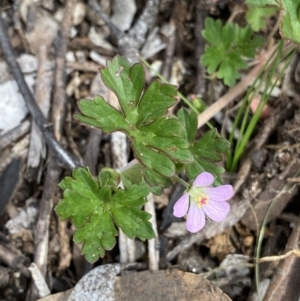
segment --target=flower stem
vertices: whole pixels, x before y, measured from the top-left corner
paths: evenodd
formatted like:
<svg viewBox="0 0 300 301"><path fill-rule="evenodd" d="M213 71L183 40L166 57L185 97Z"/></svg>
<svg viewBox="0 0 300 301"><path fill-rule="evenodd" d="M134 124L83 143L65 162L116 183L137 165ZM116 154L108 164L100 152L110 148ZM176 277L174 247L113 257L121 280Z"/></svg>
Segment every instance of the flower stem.
<svg viewBox="0 0 300 301"><path fill-rule="evenodd" d="M187 188L189 187L189 184L185 181L176 175L172 176L172 179L176 181L182 185Z"/></svg>

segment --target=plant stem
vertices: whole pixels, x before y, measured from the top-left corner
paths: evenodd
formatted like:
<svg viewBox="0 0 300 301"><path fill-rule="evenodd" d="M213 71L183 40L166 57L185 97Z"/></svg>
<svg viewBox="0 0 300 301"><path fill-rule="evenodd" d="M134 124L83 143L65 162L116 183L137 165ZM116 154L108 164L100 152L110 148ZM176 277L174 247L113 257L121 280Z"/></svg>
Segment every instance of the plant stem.
<svg viewBox="0 0 300 301"><path fill-rule="evenodd" d="M172 176L172 179L176 181L182 185L187 188L189 187L189 184L185 181L176 175Z"/></svg>

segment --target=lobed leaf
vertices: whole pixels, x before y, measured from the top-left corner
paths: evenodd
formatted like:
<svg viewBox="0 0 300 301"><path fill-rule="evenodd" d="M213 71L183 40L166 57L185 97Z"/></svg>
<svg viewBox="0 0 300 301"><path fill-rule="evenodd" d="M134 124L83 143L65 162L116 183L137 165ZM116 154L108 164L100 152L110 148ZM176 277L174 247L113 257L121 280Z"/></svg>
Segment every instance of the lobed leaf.
<svg viewBox="0 0 300 301"><path fill-rule="evenodd" d="M97 96L92 100L83 100L79 101L79 105L82 115L77 115L76 118L90 125L98 127L107 132L122 130L131 141L134 153L139 161L144 167L152 170L164 177L170 177L174 175L175 171L175 164L180 163L187 163L192 161L192 155L188 149L189 143L180 134L183 126L182 122L175 116L169 117L165 116L168 108L175 104L177 89L174 85L162 84L157 81L152 82L148 88L143 92L145 84L143 66L140 64L131 65L124 57L116 56L112 61L107 63L107 68L101 69L101 76L103 81L117 96L121 108L121 112L106 103L102 97Z"/></svg>
<svg viewBox="0 0 300 301"><path fill-rule="evenodd" d="M84 123L88 125L100 128L105 132L109 133L110 132L121 130L128 131L126 130L130 127L128 122L121 113L109 104L100 96L95 96L94 100L81 99L78 103L80 110L83 115L78 115L80 114L75 115L75 118Z"/></svg>
<svg viewBox="0 0 300 301"><path fill-rule="evenodd" d="M140 207L146 203L146 197L149 193L149 188L145 183L138 186L134 185L128 191L120 190L115 194L112 200L112 208L111 210L115 224L122 229L123 232L130 238L134 238L136 237L142 240L154 238L155 234L151 224L149 221L152 215L148 213L141 210Z"/></svg>
<svg viewBox="0 0 300 301"><path fill-rule="evenodd" d="M155 234L151 224L148 220L151 218L151 215L148 213L133 207L119 206L114 206L112 209L113 218L118 227L120 227L126 236L133 239L133 238L137 237L142 240L154 238Z"/></svg>
<svg viewBox="0 0 300 301"><path fill-rule="evenodd" d="M130 123L135 123L137 116L136 108L139 102L145 84L144 77L144 70L142 65L138 63L131 66L128 60L123 57L117 55L113 60L107 62L107 67L100 70L102 79L105 84L109 89L115 93L118 98L122 111L126 119L130 121Z"/></svg>
<svg viewBox="0 0 300 301"><path fill-rule="evenodd" d="M200 61L207 69L208 73L211 74L216 72L218 78L223 79L224 83L231 87L240 76L238 70L248 68L244 57L253 58L258 47L263 43L262 39L256 37L252 37L253 32L249 26L242 28L235 24L228 22L223 26L219 20L215 21L209 18L205 22L205 28L202 32L203 37L212 45L205 46L205 53L201 56Z"/></svg>
<svg viewBox="0 0 300 301"><path fill-rule="evenodd" d="M114 204L118 204L121 206L134 206L139 207L145 204L146 202L146 197L149 193L149 189L147 185L144 183L142 183L138 185L133 185L130 189L126 190L120 189L114 194L113 200Z"/></svg>
<svg viewBox="0 0 300 301"><path fill-rule="evenodd" d="M276 13L279 10L275 7L261 7L249 5L246 15L246 20L247 22L251 27L253 31L258 31L264 29L266 26L266 19Z"/></svg>
<svg viewBox="0 0 300 301"><path fill-rule="evenodd" d="M198 121L196 112L190 112L186 109L185 108L181 108L177 113L178 118L183 121L184 126L182 132L184 133L183 134L189 143L192 144L194 141L196 134Z"/></svg>
<svg viewBox="0 0 300 301"><path fill-rule="evenodd" d="M125 170L120 172L121 179L123 184L126 189L128 189L133 185L142 183L143 178L142 171L144 169L144 165L140 164L141 163L137 163Z"/></svg>
<svg viewBox="0 0 300 301"><path fill-rule="evenodd" d="M177 93L177 89L175 86L163 84L157 81L153 81L142 96L141 100L138 105L138 122L137 120L138 125L151 121L165 114L168 108L174 105L176 101L175 97Z"/></svg>
<svg viewBox="0 0 300 301"><path fill-rule="evenodd" d="M169 187L172 183L170 179L171 178L165 177L163 176L158 173L152 169L146 168L145 167L142 171L142 173L144 180L148 185L151 192L152 193L157 195L161 195L164 188L165 188Z"/></svg>
<svg viewBox="0 0 300 301"><path fill-rule="evenodd" d="M213 46L206 46L205 49L205 53L201 56L200 61L201 64L206 67L209 74L211 74L215 72L218 68L220 64L222 61L222 52L217 48Z"/></svg>
<svg viewBox="0 0 300 301"><path fill-rule="evenodd" d="M165 177L153 170L139 163L138 163L120 173L121 177L123 183L125 188L129 188L135 184L147 183L149 191L157 195L161 195L163 188L167 188L172 184L171 180L167 177Z"/></svg>
<svg viewBox="0 0 300 301"><path fill-rule="evenodd" d="M177 114L179 118L183 121L185 125L184 129L186 133L185 135L190 137L189 139L190 145L189 149L193 155L194 159L192 163L184 165L184 169L186 174L190 180L195 178L202 172L206 171L212 173L216 179L215 184L220 183L220 179L221 178L217 177L225 171L223 167L216 165L216 163L222 160L222 155L228 151L229 145L228 141L218 135L216 129L211 130L205 133L200 139L196 140L195 139L197 128L197 115L193 112L189 112L185 109L180 109Z"/></svg>
<svg viewBox="0 0 300 301"><path fill-rule="evenodd" d="M132 146L135 152L135 157L147 167L154 170L160 174L164 176L170 177L174 175L175 171L175 166L173 161L165 155L160 152L153 149L141 143L136 142L138 141L133 141L133 142Z"/></svg>
<svg viewBox="0 0 300 301"><path fill-rule="evenodd" d="M91 263L97 261L100 257L104 257L105 253L105 250L111 250L115 246L116 242L115 236L117 236L118 232L114 224L111 216L109 212L99 208L98 210L95 210L92 216L88 222L82 227L76 230L74 234L74 241L79 244L83 242L82 252L85 256L87 260Z"/></svg>
<svg viewBox="0 0 300 301"><path fill-rule="evenodd" d="M219 136L217 131L216 129L212 129L205 133L199 140L195 142L194 146L199 155L204 158L209 159L213 161L221 161L222 159L222 154L227 152L229 147L229 144L227 140Z"/></svg>
<svg viewBox="0 0 300 301"><path fill-rule="evenodd" d="M114 188L119 186L120 182L120 174L113 169L111 168L105 167L107 168L102 168L98 176L98 179L101 187L106 187L114 189Z"/></svg>
<svg viewBox="0 0 300 301"><path fill-rule="evenodd" d="M181 135L181 133L183 126L182 122L175 116L170 116L166 117L164 116L158 118L151 123L145 125L141 127L139 132L136 135L134 144L137 149L140 149L145 147L149 148L155 152L163 153L167 157L176 162L187 163L192 161L192 157L188 149L189 144ZM173 165L172 169L174 169L175 171L174 162L171 164ZM159 172L159 170L155 169L155 165L151 168L153 168ZM167 176L170 174L161 173ZM144 161L143 163L148 166ZM155 164L155 160L153 163Z"/></svg>
<svg viewBox="0 0 300 301"><path fill-rule="evenodd" d="M218 47L218 46L223 44L223 40L222 42L223 37L221 36L222 24L220 20L218 20L214 21L214 20L210 18L206 18L205 21L205 26L204 30L201 31L203 37L211 44Z"/></svg>
<svg viewBox="0 0 300 301"><path fill-rule="evenodd" d="M131 187L125 190L117 188L119 181L119 176L113 171L107 168L102 170L97 178L93 177L87 168L79 168L74 170L71 177L67 177L60 183L60 187L64 190L63 199L55 209L62 220L69 219L75 225L74 242L83 244L82 251L88 261L93 262L97 260L105 255L105 250L109 250L113 248L116 242L115 237L118 233L116 226L120 227L126 235L129 234L131 238L136 237L141 239L152 238L154 235L151 224L148 220L151 216L140 209L145 204L149 189L147 184L131 185Z"/></svg>

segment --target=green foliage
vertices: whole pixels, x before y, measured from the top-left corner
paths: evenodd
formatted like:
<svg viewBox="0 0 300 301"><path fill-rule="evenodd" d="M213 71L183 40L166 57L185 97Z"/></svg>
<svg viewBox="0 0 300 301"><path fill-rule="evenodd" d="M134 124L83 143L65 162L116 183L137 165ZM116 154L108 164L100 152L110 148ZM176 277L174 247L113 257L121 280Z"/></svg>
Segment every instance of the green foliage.
<svg viewBox="0 0 300 301"><path fill-rule="evenodd" d="M113 189L119 185L120 183L121 178L119 173L117 173L114 169L106 167L104 168L103 168L99 174L99 182L101 187L108 187Z"/></svg>
<svg viewBox="0 0 300 301"><path fill-rule="evenodd" d="M106 86L115 93L118 99L120 109L114 108L100 96L96 96L93 100L80 100L79 105L81 113L75 117L80 121L88 125L101 128L104 132L123 131L130 140L137 162L122 171L117 172L110 168L103 168L97 178L93 177L87 168L78 168L73 171L72 177L67 177L59 184L63 192L63 199L57 206L55 210L62 220L70 219L75 228L74 241L83 245L82 252L88 261L93 262L105 255L105 251L113 248L116 243L117 226L130 238L148 239L153 238L155 234L149 221L151 215L141 210L150 191L157 194L161 194L163 188L171 185L173 176L179 172L184 172L192 181L200 172L207 171L217 176L225 170L214 163L221 160L223 152L227 151L228 146L224 139L218 137L215 130L209 131L200 140L196 141L197 123L197 115L184 109L179 110L178 115L166 115L168 108L175 104L177 91L174 86L154 81L145 89L144 70L141 64L130 65L128 61L117 55L101 72L101 77ZM250 47L246 47L244 41L249 37L248 30L236 33L236 43L245 55L250 55L253 51ZM119 187L122 181L124 189ZM218 177L215 183L220 183Z"/></svg>
<svg viewBox="0 0 300 301"><path fill-rule="evenodd" d="M263 7L253 6L249 6L246 15L246 20L251 27L253 31L258 31L264 29L266 26L266 18L267 18L273 15L278 9L275 7Z"/></svg>
<svg viewBox="0 0 300 301"><path fill-rule="evenodd" d="M300 0L282 0L282 4L283 8L282 13L281 31L281 35L285 38L294 42L298 44L300 43Z"/></svg>
<svg viewBox="0 0 300 301"><path fill-rule="evenodd" d="M215 129L210 130L203 135L200 139L196 139L197 123L197 115L193 112L189 112L185 109L180 109L178 112L178 117L184 122L185 126L185 135L190 143L190 150L194 157L194 162L190 164L185 164L184 168L185 172L189 179L194 179L201 173L205 171L212 173L216 177L215 184L221 184L222 182L219 176L224 172L224 168L220 166L216 165L216 163L222 161L222 155L228 151L229 145L228 141L224 138L220 137Z"/></svg>
<svg viewBox="0 0 300 301"><path fill-rule="evenodd" d="M201 56L200 61L207 69L209 74L216 72L217 77L223 80L226 85L230 86L234 85L235 82L240 76L238 71L247 68L247 64L244 58L254 58L256 50L262 43L262 39L257 37L253 37L253 33L250 27L241 28L236 24L229 22L223 26L220 20L215 21L209 17L205 22L205 29L201 32L206 41L210 44L205 47L205 53Z"/></svg>
<svg viewBox="0 0 300 301"><path fill-rule="evenodd" d="M98 178L94 178L90 173L88 168L79 168L74 170L71 177L66 177L60 184L60 188L64 190L63 199L55 209L62 220L70 219L75 228L74 239L75 243L83 243L82 252L88 261L93 262L97 260L105 255L105 250L109 250L113 248L116 242L115 237L118 233L116 226L121 228L126 235L131 238L137 237L142 240L149 239L154 237L154 232L149 221L151 215L141 210L141 206L145 204L149 190L147 184L133 185L127 190L116 188L119 182L119 178L113 170L105 169L99 173Z"/></svg>
<svg viewBox="0 0 300 301"><path fill-rule="evenodd" d="M143 175L146 181L151 187L156 184L153 181L153 174L157 174L161 177L172 177L175 173L175 164L179 163L183 164L192 162L193 158L188 148L190 144L180 135L184 124L175 116L166 116L165 114L168 108L176 103L175 97L177 92L176 87L168 84L162 84L157 81L152 82L149 87L145 89L144 73L143 66L139 63L131 66L125 58L117 56L107 64L107 68L101 69L101 76L104 83L117 95L120 106L120 111L114 108L101 97L97 96L92 100L80 100L79 105L82 114L75 117L88 125L99 127L105 132L122 131L127 134L132 143L132 147L136 157L139 161L147 170L143 170Z"/></svg>
<svg viewBox="0 0 300 301"><path fill-rule="evenodd" d="M246 15L247 22L252 26L253 30L258 30L264 27L263 18L267 17L271 15L277 10L281 10L280 33L283 38L290 40L297 44L300 44L300 0L247 0L246 3L249 7L249 9Z"/></svg>
<svg viewBox="0 0 300 301"><path fill-rule="evenodd" d="M148 185L151 192L157 195L161 195L163 188L169 187L172 183L170 179L159 174L152 169L150 169L139 163L138 163L125 170L120 172L122 182L125 188L128 188L135 184L139 184L140 183L145 179L145 180Z"/></svg>

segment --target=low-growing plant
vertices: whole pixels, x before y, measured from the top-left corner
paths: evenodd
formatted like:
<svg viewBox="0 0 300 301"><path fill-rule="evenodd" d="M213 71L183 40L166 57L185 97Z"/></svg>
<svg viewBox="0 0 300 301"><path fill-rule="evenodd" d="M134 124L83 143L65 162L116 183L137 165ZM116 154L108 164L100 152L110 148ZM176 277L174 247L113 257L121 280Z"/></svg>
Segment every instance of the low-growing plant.
<svg viewBox="0 0 300 301"><path fill-rule="evenodd" d="M219 208L220 215L211 215L207 205L220 197L225 201L232 196L233 192L231 185L225 185L226 195L222 197L223 193L222 187L211 187L222 183L220 176L225 169L217 164L222 159L222 155L228 151L228 142L217 134L216 130L212 129L205 133L199 140L196 136L197 128L197 114L182 107L175 115L166 113L168 109L176 103L177 88L169 84L164 84L156 80L146 87L144 69L142 64L138 63L131 66L127 59L117 55L113 60L107 63L107 67L100 70L102 80L108 88L116 94L120 106L119 110L112 106L100 96L95 96L93 100L85 99L79 101L79 106L81 113L75 116L77 120L84 124L102 129L106 133L120 131L126 134L130 142L135 157L133 162L118 171L110 168L103 168L97 177L92 176L88 168L79 168L74 170L72 176L66 177L59 185L64 192L63 198L56 208L56 212L63 219L70 219L75 227L74 241L83 244L82 251L88 261L93 262L104 255L106 250L112 249L116 242L115 238L118 234L117 228L121 229L129 238L150 239L155 235L149 220L151 215L143 211L142 207L146 202L148 193L161 194L163 189L170 186L175 180L186 186L187 192L193 191L193 198L186 200L185 206L193 208L192 204L207 210L206 214L215 221L219 221L227 215L229 208L228 204ZM178 176L183 175L191 182L197 178L205 178L196 190ZM197 224L197 230L201 229L205 222L203 215L192 215L192 222ZM191 221L191 215L187 214L188 226ZM195 228L186 227L194 233ZM205 204L200 200L205 197Z"/></svg>

